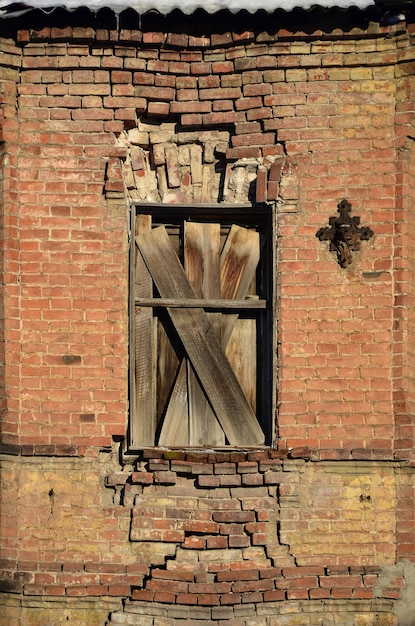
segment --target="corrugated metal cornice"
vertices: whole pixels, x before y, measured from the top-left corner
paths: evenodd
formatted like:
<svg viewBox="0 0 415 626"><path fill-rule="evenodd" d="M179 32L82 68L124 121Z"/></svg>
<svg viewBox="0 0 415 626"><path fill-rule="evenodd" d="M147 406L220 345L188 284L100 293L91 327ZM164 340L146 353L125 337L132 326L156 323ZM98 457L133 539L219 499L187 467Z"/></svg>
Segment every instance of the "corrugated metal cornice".
<svg viewBox="0 0 415 626"><path fill-rule="evenodd" d="M118 14L130 8L140 14L144 14L151 11L156 11L163 15L167 15L173 11L178 10L187 15L191 14L200 9L212 14L225 10L235 14L241 11L246 11L253 14L260 10L271 13L277 10L289 12L295 9L309 10L315 7L319 7L323 9L346 9L354 7L360 9L365 9L375 5L375 0L317 0L267 0L263 0L259 6L257 0L134 0L130 2L126 0L29 0L19 3L12 3L8 0L0 0L0 15L16 16L20 11L24 12L28 10L39 9L47 12L59 7L72 11L82 7L94 12L107 8Z"/></svg>

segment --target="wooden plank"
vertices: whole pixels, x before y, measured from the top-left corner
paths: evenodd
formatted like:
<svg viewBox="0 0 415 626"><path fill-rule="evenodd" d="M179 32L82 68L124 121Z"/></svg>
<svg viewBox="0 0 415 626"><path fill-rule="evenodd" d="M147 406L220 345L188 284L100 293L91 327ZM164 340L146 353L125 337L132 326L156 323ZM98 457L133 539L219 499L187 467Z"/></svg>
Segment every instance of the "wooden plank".
<svg viewBox="0 0 415 626"><path fill-rule="evenodd" d="M197 298L216 299L220 299L220 229L219 224L215 224L192 222L185 222L184 241L185 241L184 252L184 262L186 274L190 284Z"/></svg>
<svg viewBox="0 0 415 626"><path fill-rule="evenodd" d="M256 411L257 383L257 349L256 320L251 318L239 318L236 323L229 340L225 352L248 401L253 410Z"/></svg>
<svg viewBox="0 0 415 626"><path fill-rule="evenodd" d="M186 222L184 233L184 264L187 277L196 295L201 298L220 298L220 224ZM190 363L188 363L189 425L189 445L218 446L225 446L225 435ZM221 313L207 313L207 318L216 336L220 341Z"/></svg>
<svg viewBox="0 0 415 626"><path fill-rule="evenodd" d="M155 441L156 420L155 413L155 365L153 339L154 335L154 321L151 309L136 307L134 317L135 383L134 387L135 397L133 416L130 428L131 446L154 445ZM153 284L152 279L137 247L135 246L134 293L135 298L152 296ZM135 229L136 234L151 231L151 216L147 215L136 216Z"/></svg>
<svg viewBox="0 0 415 626"><path fill-rule="evenodd" d="M129 410L130 416L128 434L128 446L137 445L136 441L138 437L137 427L136 423L139 418L137 414L136 405L136 381L135 377L136 365L135 325L135 308L134 304L135 298L135 290L134 286L135 280L135 260L137 247L135 240L135 212L131 209L130 218L130 235L129 258L129 327L128 331L129 355Z"/></svg>
<svg viewBox="0 0 415 626"><path fill-rule="evenodd" d="M172 393L173 386L177 377L180 361L172 344L169 336L169 332L165 327L163 323L167 317L167 323L171 323L166 311L165 315L158 319L157 330L157 380L156 384L157 392L157 407L156 411L157 421L157 429L161 421L165 416L166 407Z"/></svg>
<svg viewBox="0 0 415 626"><path fill-rule="evenodd" d="M225 434L210 404L198 379L190 361L187 361L188 383L189 409L189 445L194 446L209 446L216 447L225 445Z"/></svg>
<svg viewBox="0 0 415 626"><path fill-rule="evenodd" d="M209 323L206 313L201 309L189 309L185 311L169 307L168 312L180 337L189 358L230 444L235 445L261 445L264 441L264 436L255 416L244 395L233 371ZM143 233L136 237L137 244L162 298L174 297L193 298L195 295L177 256L172 248L165 228L161 226L148 233Z"/></svg>
<svg viewBox="0 0 415 626"><path fill-rule="evenodd" d="M163 307L188 308L219 309L217 310L228 309L243 309L245 310L264 309L268 306L266 300L249 297L244 300L203 299L205 298L186 299L164 298L135 298L135 305L142 307Z"/></svg>
<svg viewBox="0 0 415 626"><path fill-rule="evenodd" d="M167 408L159 438L158 444L162 446L189 446L188 411L187 376L186 367L186 361L183 360L178 371L178 375L173 388L175 396L173 401L168 402Z"/></svg>
<svg viewBox="0 0 415 626"><path fill-rule="evenodd" d="M221 257L221 297L249 297L246 301L252 304L259 301L256 295L247 296L259 262L260 248L259 233L233 224L227 238ZM257 382L257 350L256 321L252 319L238 319L238 315L222 315L222 345L244 393L252 409L256 412Z"/></svg>
<svg viewBox="0 0 415 626"><path fill-rule="evenodd" d="M243 298L247 293L258 264L260 256L260 247L259 234L255 231L233 224L227 238L221 256L221 297L224 299L234 299Z"/></svg>
<svg viewBox="0 0 415 626"><path fill-rule="evenodd" d="M256 231L244 228L237 225L232 225L224 246L221 256L221 298L226 299L243 299L247 294L258 265L260 257L260 242L259 235ZM228 315L222 317L222 345L226 347L238 316L236 315Z"/></svg>

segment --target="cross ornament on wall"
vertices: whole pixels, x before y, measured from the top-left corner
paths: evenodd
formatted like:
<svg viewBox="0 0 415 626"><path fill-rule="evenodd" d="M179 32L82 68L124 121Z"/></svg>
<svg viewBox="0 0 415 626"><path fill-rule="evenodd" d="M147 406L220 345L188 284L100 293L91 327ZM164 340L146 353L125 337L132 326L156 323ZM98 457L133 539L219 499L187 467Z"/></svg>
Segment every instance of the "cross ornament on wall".
<svg viewBox="0 0 415 626"><path fill-rule="evenodd" d="M352 262L352 252L360 250L361 245L361 241L368 240L375 234L369 227L360 227L360 217L350 215L353 206L344 198L338 205L339 217L333 216L329 218L329 226L321 228L317 231L316 235L320 241L330 241L330 251L336 253L339 265L343 268L348 267Z"/></svg>

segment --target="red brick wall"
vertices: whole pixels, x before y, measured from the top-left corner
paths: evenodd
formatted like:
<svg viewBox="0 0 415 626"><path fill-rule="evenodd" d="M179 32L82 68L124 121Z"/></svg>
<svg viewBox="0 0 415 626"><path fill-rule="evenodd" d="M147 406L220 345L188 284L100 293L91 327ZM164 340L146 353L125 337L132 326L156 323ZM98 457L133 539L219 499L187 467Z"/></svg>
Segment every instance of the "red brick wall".
<svg viewBox="0 0 415 626"><path fill-rule="evenodd" d="M1 326L1 351L2 381L0 394L1 400L1 410L0 431L4 442L16 442L18 415L16 398L20 384L18 380L20 345L19 295L18 278L19 274L18 257L19 239L18 235L17 166L18 123L16 115L18 71L21 61L21 50L15 46L13 40L2 40L1 47L2 68L1 73L2 92L1 101L1 143L1 241L2 245L1 256L1 299L2 303Z"/></svg>
<svg viewBox="0 0 415 626"><path fill-rule="evenodd" d="M269 169L272 157L284 154L286 175L280 197L285 200L278 212L279 354L279 430L282 446L305 445L319 449L392 449L393 404L391 335L394 298L391 258L395 222L396 155L394 135L396 90L395 74L396 46L394 40L299 41L296 45L263 36L261 43L237 41L224 48L222 43L204 49L199 41L180 49L173 45L159 46L159 34L143 33L143 46L124 42L102 56L99 42L75 44L70 30L34 33L20 32L23 56L19 101L19 229L21 285L21 339L25 346L18 380L24 392L17 395L23 424L20 443L68 445L110 444L111 435L123 435L126 421L126 211L111 211L102 193L106 164L120 133L146 114L202 128L232 123L228 160L246 156L260 159ZM327 224L341 197L347 197L364 225L370 225L376 235L356 256L356 262L346 271L337 266L333 255L314 237L317 230ZM76 357L73 363L63 361L69 356Z"/></svg>
<svg viewBox="0 0 415 626"><path fill-rule="evenodd" d="M368 31L281 29L274 35L246 23L245 29L208 36L170 32L111 29L104 23L88 27L75 15L76 26L54 25L51 17L37 27L21 28L14 39L4 40L0 72L3 85L2 235L4 380L2 426L2 562L5 619L26 619L41 624L57 597L68 618L102 625L112 610L114 623L149 623L155 614L171 625L192 615L168 608L196 606L195 619L274 626L273 615L291 611L295 615L353 610L355 623L372 624L376 611L388 625L404 614L400 588L411 590L412 571L401 569L401 560L413 561L414 528L412 455L414 390L412 201L414 194L412 41L408 29L371 25ZM256 200L271 203L277 220L278 400L278 450L202 452L145 450L137 459L119 456L118 443L125 436L128 416L128 200L135 197L132 133L140 121L175 124L184 132L224 132L230 139L222 154L228 165L250 163L256 172ZM343 197L375 235L353 254L353 263L345 270L315 233L327 224ZM122 613L121 599L133 598Z"/></svg>

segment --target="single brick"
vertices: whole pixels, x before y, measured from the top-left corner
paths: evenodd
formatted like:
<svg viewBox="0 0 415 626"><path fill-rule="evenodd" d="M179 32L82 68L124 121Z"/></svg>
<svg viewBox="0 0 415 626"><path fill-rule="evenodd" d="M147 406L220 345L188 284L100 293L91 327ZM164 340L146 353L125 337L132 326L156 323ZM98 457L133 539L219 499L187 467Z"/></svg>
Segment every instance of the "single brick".
<svg viewBox="0 0 415 626"><path fill-rule="evenodd" d="M259 158L261 155L261 151L259 147L251 146L253 147L248 147L228 148L226 152L227 158L231 160L236 160L246 158Z"/></svg>
<svg viewBox="0 0 415 626"><path fill-rule="evenodd" d="M176 484L177 480L177 475L175 472L169 471L157 471L155 472L154 473L154 483L157 484L163 484L172 485Z"/></svg>
<svg viewBox="0 0 415 626"><path fill-rule="evenodd" d="M137 484L152 484L154 476L151 472L133 472L131 475L131 482Z"/></svg>
<svg viewBox="0 0 415 626"><path fill-rule="evenodd" d="M177 523L178 527L188 533L204 533L202 534L211 533L218 533L219 529L218 524L212 521L207 521L187 520L183 520Z"/></svg>
<svg viewBox="0 0 415 626"><path fill-rule="evenodd" d="M159 116L164 117L169 115L170 106L169 103L165 102L149 102L148 105L148 112L149 116L155 116L155 117Z"/></svg>
<svg viewBox="0 0 415 626"><path fill-rule="evenodd" d="M223 549L228 547L228 538L225 536L215 536L209 537L209 535L206 539L206 545L207 549Z"/></svg>
<svg viewBox="0 0 415 626"><path fill-rule="evenodd" d="M245 535L229 535L229 547L234 548L246 548L250 546L251 544L251 538Z"/></svg>
<svg viewBox="0 0 415 626"><path fill-rule="evenodd" d="M224 487L228 486L240 486L241 484L241 476L237 474L233 474L235 475L221 475L219 476L219 480L220 486Z"/></svg>
<svg viewBox="0 0 415 626"><path fill-rule="evenodd" d="M255 97L247 98L249 97L244 97L237 100L235 104L236 110L240 111L244 110L261 108L263 104L262 97Z"/></svg>
<svg viewBox="0 0 415 626"><path fill-rule="evenodd" d="M235 474L236 472L236 464L234 463L215 463L214 466L214 474L216 475L221 474L225 475L226 474Z"/></svg>
<svg viewBox="0 0 415 626"><path fill-rule="evenodd" d="M251 133L249 134L238 135L232 137L232 143L233 147L247 146L256 145L260 146L267 145L271 145L275 143L275 133Z"/></svg>
<svg viewBox="0 0 415 626"><path fill-rule="evenodd" d="M211 102L200 102L196 100L192 101L188 101L178 102L174 101L170 103L170 109L171 113L187 114L194 113L208 113L212 110L212 106Z"/></svg>
<svg viewBox="0 0 415 626"><path fill-rule="evenodd" d="M219 99L223 100L228 99L236 100L242 97L241 89L237 87L227 87L229 88L200 89L199 96L201 100L214 100Z"/></svg>
<svg viewBox="0 0 415 626"><path fill-rule="evenodd" d="M234 523L255 522L255 511L250 511L230 510L228 511L213 511L212 517L215 522Z"/></svg>
<svg viewBox="0 0 415 626"><path fill-rule="evenodd" d="M205 549L206 545L206 538L193 536L188 536L190 537L186 537L183 544L183 548L193 550L201 550Z"/></svg>
<svg viewBox="0 0 415 626"><path fill-rule="evenodd" d="M259 571L256 569L244 569L246 570L222 571L217 572L217 581L228 581L255 580L259 580Z"/></svg>
<svg viewBox="0 0 415 626"><path fill-rule="evenodd" d="M209 475L199 475L197 480L198 482L199 487L215 488L220 486L220 478L219 476Z"/></svg>
<svg viewBox="0 0 415 626"><path fill-rule="evenodd" d="M159 87L143 85L139 85L135 87L135 96L139 98L144 98L157 101L164 100L171 102L174 98L175 94L175 90L171 88L167 87Z"/></svg>
<svg viewBox="0 0 415 626"><path fill-rule="evenodd" d="M272 116L272 111L271 107L264 107L260 108L257 108L248 110L246 114L247 120L250 121L271 118Z"/></svg>
<svg viewBox="0 0 415 626"><path fill-rule="evenodd" d="M212 593L207 593L205 594L198 594L198 597L197 601L198 605L205 606L216 606L220 604L220 599L219 595Z"/></svg>

